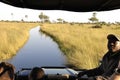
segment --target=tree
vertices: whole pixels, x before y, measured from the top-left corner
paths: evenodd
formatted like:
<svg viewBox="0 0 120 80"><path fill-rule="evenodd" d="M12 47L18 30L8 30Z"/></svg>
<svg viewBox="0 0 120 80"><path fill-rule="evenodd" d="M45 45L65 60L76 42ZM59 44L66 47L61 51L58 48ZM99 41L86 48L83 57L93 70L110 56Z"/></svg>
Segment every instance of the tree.
<svg viewBox="0 0 120 80"><path fill-rule="evenodd" d="M12 21L13 19L14 14L12 13L11 12Z"/></svg>
<svg viewBox="0 0 120 80"><path fill-rule="evenodd" d="M47 15L43 14L43 12L41 12L40 16L39 14L39 18L40 18L42 23L46 22L50 22L49 17Z"/></svg>
<svg viewBox="0 0 120 80"><path fill-rule="evenodd" d="M40 17L42 24L44 21L44 15L42 11L40 15L39 14L39 19Z"/></svg>
<svg viewBox="0 0 120 80"><path fill-rule="evenodd" d="M93 22L91 23L95 23L98 22L98 18L97 20L96 15L97 13L94 12L92 17L88 19L91 21Z"/></svg>
<svg viewBox="0 0 120 80"><path fill-rule="evenodd" d="M25 15L26 21L28 19L28 15Z"/></svg>
<svg viewBox="0 0 120 80"><path fill-rule="evenodd" d="M44 16L44 22L50 22L49 17L45 15Z"/></svg>
<svg viewBox="0 0 120 80"><path fill-rule="evenodd" d="M25 18L28 18L28 15L25 15Z"/></svg>
<svg viewBox="0 0 120 80"><path fill-rule="evenodd" d="M11 16L13 16L13 13L11 13Z"/></svg>
<svg viewBox="0 0 120 80"><path fill-rule="evenodd" d="M21 22L24 22L24 19L21 19Z"/></svg>
<svg viewBox="0 0 120 80"><path fill-rule="evenodd" d="M96 23L94 27L93 25L92 28L102 28L102 24L97 21L99 21L96 16L97 13L94 12L91 18L88 19L91 21L93 22L91 23Z"/></svg>

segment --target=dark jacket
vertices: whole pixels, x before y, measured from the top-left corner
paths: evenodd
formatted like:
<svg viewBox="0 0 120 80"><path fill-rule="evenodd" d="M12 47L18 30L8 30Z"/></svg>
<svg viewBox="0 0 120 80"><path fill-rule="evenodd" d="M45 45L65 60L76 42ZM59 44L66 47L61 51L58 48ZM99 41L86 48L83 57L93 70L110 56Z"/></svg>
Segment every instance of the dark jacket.
<svg viewBox="0 0 120 80"><path fill-rule="evenodd" d="M120 51L115 53L112 53L108 51L103 57L102 62L100 66L96 68L88 70L82 73L89 75L88 76L88 77L99 76L99 75L104 77L108 77L112 75L115 71L115 70L118 66L120 59Z"/></svg>

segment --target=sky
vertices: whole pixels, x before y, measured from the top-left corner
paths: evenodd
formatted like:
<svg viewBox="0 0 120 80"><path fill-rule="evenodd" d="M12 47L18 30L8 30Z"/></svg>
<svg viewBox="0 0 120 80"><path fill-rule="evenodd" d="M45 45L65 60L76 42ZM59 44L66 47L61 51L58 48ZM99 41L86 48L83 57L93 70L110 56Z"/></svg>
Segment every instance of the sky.
<svg viewBox="0 0 120 80"><path fill-rule="evenodd" d="M68 11L56 10L36 10L23 8L19 8L8 5L5 4L0 2L0 20L15 20L20 21L22 19L25 21L40 21L39 17L38 16L42 11L45 15L49 16L51 22L52 21L57 21L58 18L61 18L68 22L89 22L89 20L88 19L92 17L93 12L72 12ZM107 11L95 12L97 13L96 17L100 20L98 21L113 22L120 22L120 17L119 12L120 14L120 9L118 9L116 10ZM25 15L29 16L27 17L29 18L25 18Z"/></svg>

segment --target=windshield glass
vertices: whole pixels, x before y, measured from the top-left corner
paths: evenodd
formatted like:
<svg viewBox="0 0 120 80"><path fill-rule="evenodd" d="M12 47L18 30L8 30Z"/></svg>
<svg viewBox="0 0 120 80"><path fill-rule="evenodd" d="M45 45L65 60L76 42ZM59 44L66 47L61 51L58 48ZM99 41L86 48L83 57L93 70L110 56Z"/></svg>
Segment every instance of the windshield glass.
<svg viewBox="0 0 120 80"><path fill-rule="evenodd" d="M115 10L108 11L94 12L96 11L90 12L76 12L57 10L36 10L23 8L19 8L8 5L1 3L0 4L0 55L0 62L5 61L9 62L15 66L17 71L21 69L22 68L32 68L36 66L42 67L43 66L48 66L67 67L84 69L88 69L93 68L99 65L99 60L101 60L103 55L104 55L107 50L107 40L106 36L109 34L113 34L120 35L120 14L119 16L120 10Z"/></svg>

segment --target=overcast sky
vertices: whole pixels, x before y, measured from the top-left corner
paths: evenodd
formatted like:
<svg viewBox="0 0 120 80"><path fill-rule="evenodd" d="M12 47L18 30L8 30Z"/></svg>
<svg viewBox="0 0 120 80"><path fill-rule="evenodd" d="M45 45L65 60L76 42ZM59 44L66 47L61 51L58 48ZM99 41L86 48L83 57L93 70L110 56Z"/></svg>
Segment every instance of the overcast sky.
<svg viewBox="0 0 120 80"><path fill-rule="evenodd" d="M61 18L65 20L65 21L72 22L86 22L90 21L87 19L93 16L92 15L93 12L72 12L68 11L52 10L36 10L21 8L19 8L7 5L0 2L0 20L19 20L23 19L27 21L40 21L39 17L38 16L42 11L45 15L49 16L49 17L51 21L55 21L59 18ZM97 15L96 17L100 20L98 21L113 22L120 22L120 9L116 10L108 11L101 12L97 12L96 11ZM28 15L28 18L25 18L25 15ZM13 15L10 14L13 13Z"/></svg>

